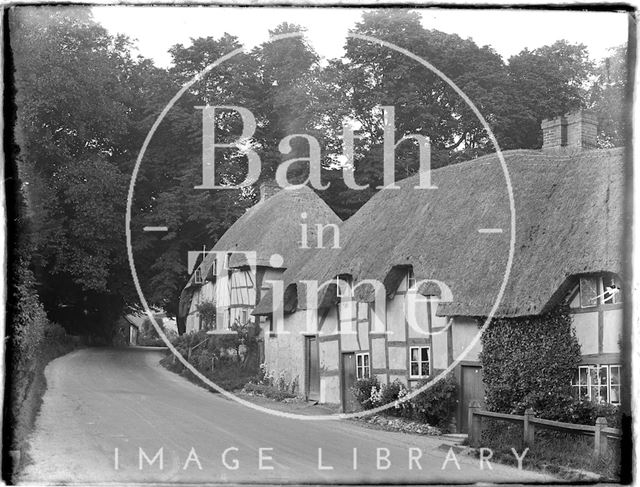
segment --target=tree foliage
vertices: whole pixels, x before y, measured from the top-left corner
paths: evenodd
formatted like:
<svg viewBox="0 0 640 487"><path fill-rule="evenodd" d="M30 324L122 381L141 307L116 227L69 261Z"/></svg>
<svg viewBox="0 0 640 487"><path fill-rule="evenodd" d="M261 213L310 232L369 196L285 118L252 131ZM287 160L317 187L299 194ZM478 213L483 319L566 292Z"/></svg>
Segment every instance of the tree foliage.
<svg viewBox="0 0 640 487"><path fill-rule="evenodd" d="M598 142L601 147L614 147L624 145L627 116L625 112L625 106L627 83L627 47L623 45L611 49L611 54L598 64L594 81L590 93L590 108L597 113L599 129L598 136Z"/></svg>
<svg viewBox="0 0 640 487"><path fill-rule="evenodd" d="M211 301L205 301L196 305L196 309L204 324L207 330L211 329L215 329L217 310L215 303Z"/></svg>
<svg viewBox="0 0 640 487"><path fill-rule="evenodd" d="M134 92L144 76L139 72L145 63L131 59L126 38L112 36L91 20L85 9L49 9L27 8L14 11L11 19L14 35L11 40L15 70L17 118L16 141L20 149L18 171L25 188L32 226L33 262L41 286L40 293L48 313L54 320L80 326L80 320L93 324L96 334L103 330L108 337L108 324L113 323L132 289L125 264L126 252L122 219L126 202L126 164L130 158L131 142L137 142L131 133L132 111L140 101Z"/></svg>
<svg viewBox="0 0 640 487"><path fill-rule="evenodd" d="M184 84L221 56L237 50L239 54L216 66L176 102L154 134L138 172L132 204L132 241L138 279L148 303L175 315L181 290L187 278L187 252L210 248L257 198L256 185L239 190L194 190L202 181L202 114L196 107L206 104L243 106L254 113L258 127L246 146L257 152L262 162L261 180L271 179L282 161L309 155L306 140L294 137L288 155L278 151L279 141L291 134L311 134L320 142L324 180L332 185L320 194L343 219L349 217L374 194L382 179L382 120L379 106L395 107L396 140L414 132L431 138L432 168L467 160L494 150L483 127L457 93L435 73L398 52L361 39L348 38L343 58L322 61L301 35L270 42L240 53L241 41L232 35L199 38L171 47L172 64L169 69L156 68L150 60L132 54L133 43L125 37L111 35L93 20L88 8L18 8L11 13L11 43L14 65L17 167L27 201L24 229L34 244L30 261L42 302L49 317L75 331L110 336L110 327L126 308L139 306L128 264L124 222L131 173L145 137L165 105ZM540 147L540 120L587 105L597 110L602 125L599 136L602 146L623 144L622 95L625 90L625 50L621 47L595 69L583 46L560 41L531 51L525 50L506 62L489 46L478 46L474 41L424 27L417 12L396 9L367 11L351 31L385 40L413 52L444 73L469 96L489 123L503 149ZM238 183L246 176L246 153L239 149L216 150L216 180ZM396 150L396 179L401 179L417 172L417 145L404 141ZM216 141L237 140L242 130L239 115L227 109L216 116ZM359 136L352 163L342 157L342 124L352 125ZM352 165L357 183L371 185L367 191L354 191L345 186L341 170ZM301 162L289 168L289 181L302 182L308 176L308 164ZM275 35L302 31L300 26L284 23L269 31ZM143 226L168 226L167 234L144 233Z"/></svg>

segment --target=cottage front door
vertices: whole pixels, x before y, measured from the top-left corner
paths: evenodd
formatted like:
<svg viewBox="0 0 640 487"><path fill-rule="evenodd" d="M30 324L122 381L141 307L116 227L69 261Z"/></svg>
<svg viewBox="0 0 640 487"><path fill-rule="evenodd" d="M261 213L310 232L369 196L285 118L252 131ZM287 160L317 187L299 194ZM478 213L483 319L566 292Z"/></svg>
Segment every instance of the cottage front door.
<svg viewBox="0 0 640 487"><path fill-rule="evenodd" d="M307 336L305 339L305 361L306 383L306 392L307 400L316 401L320 401L320 378L319 355L319 348L317 336Z"/></svg>
<svg viewBox="0 0 640 487"><path fill-rule="evenodd" d="M342 406L344 412L353 412L359 410L359 405L351 390L356 381L356 362L355 353L351 352L342 354L342 372L341 383L342 389L341 393L342 397Z"/></svg>
<svg viewBox="0 0 640 487"><path fill-rule="evenodd" d="M484 388L482 367L469 365L461 365L461 402L459 423L461 433L468 433L468 413L469 403L473 400L479 401L484 406L484 396L485 392Z"/></svg>

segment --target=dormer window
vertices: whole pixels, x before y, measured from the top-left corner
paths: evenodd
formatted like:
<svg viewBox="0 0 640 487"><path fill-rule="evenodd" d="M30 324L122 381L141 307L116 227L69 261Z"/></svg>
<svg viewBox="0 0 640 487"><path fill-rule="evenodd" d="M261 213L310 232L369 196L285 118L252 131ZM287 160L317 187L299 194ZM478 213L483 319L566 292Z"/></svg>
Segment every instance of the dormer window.
<svg viewBox="0 0 640 487"><path fill-rule="evenodd" d="M416 284L416 280L413 270L409 270L408 275L408 282L407 282L409 290L414 288Z"/></svg>
<svg viewBox="0 0 640 487"><path fill-rule="evenodd" d="M197 284L201 284L203 283L203 279L202 272L201 268L197 268L194 275L194 282Z"/></svg>
<svg viewBox="0 0 640 487"><path fill-rule="evenodd" d="M622 289L620 280L616 275L610 274L603 276L603 303L608 304L615 304L623 302L622 297Z"/></svg>
<svg viewBox="0 0 640 487"><path fill-rule="evenodd" d="M339 298L349 298L351 295L351 286L352 280L350 276L347 275L344 275L336 277L336 296Z"/></svg>
<svg viewBox="0 0 640 487"><path fill-rule="evenodd" d="M592 307L596 307L598 304L598 277L594 276L588 276L586 277L581 277L579 287L580 285L580 307L585 308Z"/></svg>
<svg viewBox="0 0 640 487"><path fill-rule="evenodd" d="M579 280L579 308L594 308L601 305L616 304L622 303L622 292L620 279L616 275L609 273L604 274L598 274L581 276ZM572 306L578 307L577 303Z"/></svg>

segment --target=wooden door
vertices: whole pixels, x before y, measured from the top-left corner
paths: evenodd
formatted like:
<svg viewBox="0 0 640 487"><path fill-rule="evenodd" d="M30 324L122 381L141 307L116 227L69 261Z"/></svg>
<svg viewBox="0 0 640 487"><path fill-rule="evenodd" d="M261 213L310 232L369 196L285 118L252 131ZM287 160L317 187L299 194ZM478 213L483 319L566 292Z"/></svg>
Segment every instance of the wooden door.
<svg viewBox="0 0 640 487"><path fill-rule="evenodd" d="M356 381L356 364L355 353L342 353L342 366L341 389L343 412L351 412L359 410L359 405L351 390Z"/></svg>
<svg viewBox="0 0 640 487"><path fill-rule="evenodd" d="M460 433L468 433L468 409L470 401L474 400L479 401L484 407L484 388L482 367L478 366L462 366L461 367L461 402Z"/></svg>
<svg viewBox="0 0 640 487"><path fill-rule="evenodd" d="M306 392L307 400L320 401L320 378L319 355L319 347L317 337L313 336L309 336L305 338L305 360L306 382Z"/></svg>

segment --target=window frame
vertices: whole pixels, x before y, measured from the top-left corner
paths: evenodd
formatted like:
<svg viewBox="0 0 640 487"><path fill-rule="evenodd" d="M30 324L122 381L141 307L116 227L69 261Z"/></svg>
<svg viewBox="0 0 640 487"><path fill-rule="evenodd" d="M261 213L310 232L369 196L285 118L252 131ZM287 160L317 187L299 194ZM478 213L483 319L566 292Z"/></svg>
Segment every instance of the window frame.
<svg viewBox="0 0 640 487"><path fill-rule="evenodd" d="M408 271L407 276L407 292L415 287L416 283L416 278L414 273L412 269Z"/></svg>
<svg viewBox="0 0 640 487"><path fill-rule="evenodd" d="M338 276L335 278L336 292L336 298L350 298L353 294L352 284L352 280L349 278ZM342 292L341 281L346 283L349 288L349 294L345 295Z"/></svg>
<svg viewBox="0 0 640 487"><path fill-rule="evenodd" d="M204 281L202 274L202 270L201 267L199 267L195 270L194 279L194 283L197 284L202 284Z"/></svg>
<svg viewBox="0 0 640 487"><path fill-rule="evenodd" d="M369 352L358 352L355 354L356 372L356 380L371 378L371 366L370 356Z"/></svg>
<svg viewBox="0 0 640 487"><path fill-rule="evenodd" d="M601 277L596 275L587 275L585 276L580 276L578 286L578 293L580 309L584 309L597 308L600 303L600 297L599 297L601 286ZM593 301L593 304L585 305L583 303L583 281L587 280L591 280L595 281L595 301Z"/></svg>
<svg viewBox="0 0 640 487"><path fill-rule="evenodd" d="M620 405L621 383L621 374L622 368L621 364L586 364L578 366L576 378L572 382L572 389L577 392L577 398L602 403L606 403L616 405ZM613 384L612 377L612 369L617 369L617 382ZM611 392L613 388L617 389L617 401L613 402ZM606 396L603 400L601 393L602 388L606 388L605 392ZM586 394L582 393L581 389L586 389ZM601 382L603 377L606 379L604 384ZM585 378L584 382L580 379ZM604 369L605 373L601 373Z"/></svg>
<svg viewBox="0 0 640 487"><path fill-rule="evenodd" d="M610 273L606 273L601 276L602 284L602 294L606 293L605 280L610 282L619 290L608 297L602 296L602 305L611 305L624 304L624 301L622 291L622 283L620 278L616 274Z"/></svg>
<svg viewBox="0 0 640 487"><path fill-rule="evenodd" d="M432 373L431 366L431 347L428 345L418 345L414 346L410 346L409 349L409 371L408 369L410 379L421 379L430 377ZM422 358L422 350L426 348L427 354L427 358L426 362L427 366L427 375L422 374L422 366L425 362ZM411 368L413 363L417 363L418 367L419 375L412 374ZM415 362L412 358L412 352L414 349L418 350L418 355L419 359Z"/></svg>
<svg viewBox="0 0 640 487"><path fill-rule="evenodd" d="M624 304L622 289L622 282L618 275L610 272L602 272L602 273L582 275L578 276L577 289L576 293L578 304L571 309L588 310L592 310L604 307L615 307ZM595 295L590 299L597 298L590 304L584 304L583 299L585 286L582 283L588 280L595 280ZM605 297L605 281L615 285L619 291L608 297Z"/></svg>

